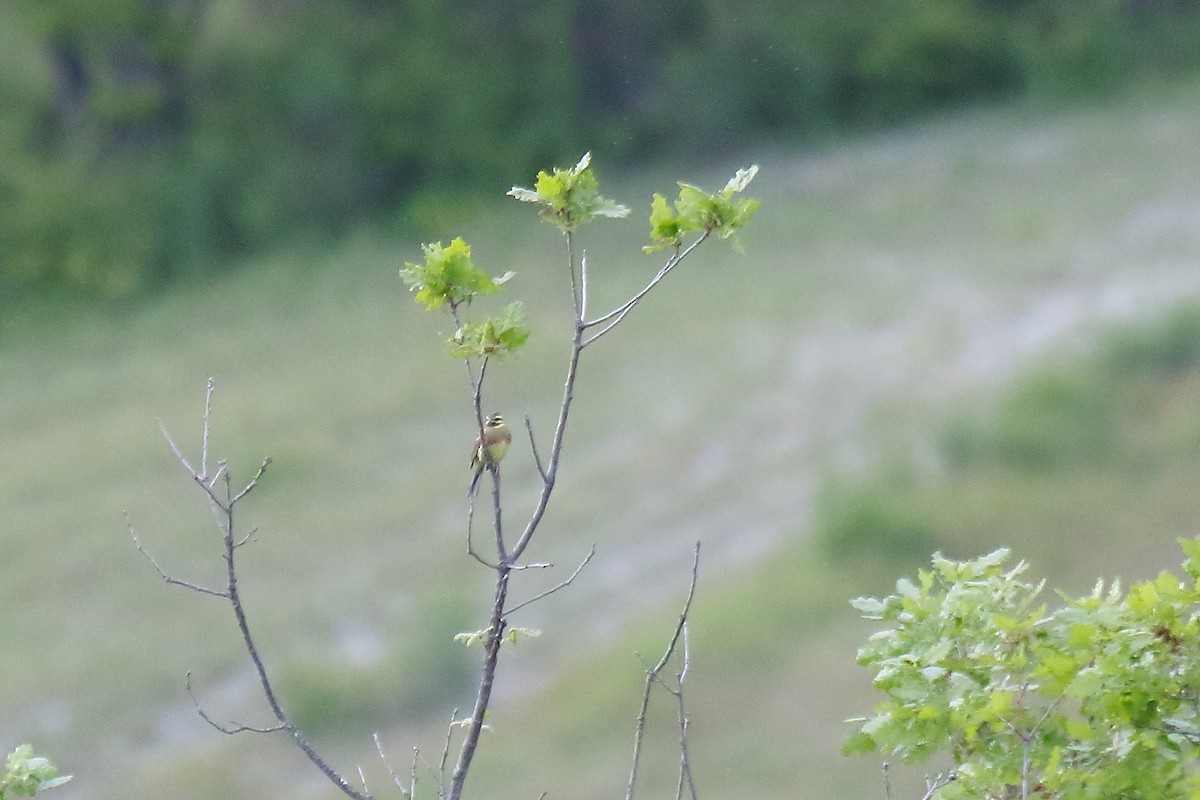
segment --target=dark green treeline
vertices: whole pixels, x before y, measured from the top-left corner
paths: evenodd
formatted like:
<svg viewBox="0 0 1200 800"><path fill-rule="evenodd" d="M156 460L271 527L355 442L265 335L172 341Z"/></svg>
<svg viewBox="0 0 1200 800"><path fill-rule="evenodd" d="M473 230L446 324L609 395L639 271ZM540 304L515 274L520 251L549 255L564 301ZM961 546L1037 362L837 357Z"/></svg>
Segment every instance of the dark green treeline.
<svg viewBox="0 0 1200 800"><path fill-rule="evenodd" d="M528 181L531 171L595 149L605 162L742 148L765 137L801 143L892 122L964 100L1021 95L1072 96L1106 90L1137 76L1182 74L1200 64L1200 3L1191 0L480 0L9 0L0 3L0 292L66 285L109 296L139 292L293 237L336 233L362 217L445 196Z"/></svg>

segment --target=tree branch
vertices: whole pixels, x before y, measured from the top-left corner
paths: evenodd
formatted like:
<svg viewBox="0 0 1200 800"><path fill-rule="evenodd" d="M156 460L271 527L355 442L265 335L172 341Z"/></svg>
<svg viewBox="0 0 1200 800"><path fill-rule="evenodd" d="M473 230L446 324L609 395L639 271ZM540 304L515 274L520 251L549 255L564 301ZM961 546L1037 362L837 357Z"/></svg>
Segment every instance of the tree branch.
<svg viewBox="0 0 1200 800"><path fill-rule="evenodd" d="M659 283L692 252L708 238L711 233L707 231L681 251L677 248L676 252L672 255L645 287L620 306L595 319L582 322L583 329L587 329L600 325L605 325L600 330L584 339L580 346L585 347L607 333L623 320L628 313Z"/></svg>
<svg viewBox="0 0 1200 800"><path fill-rule="evenodd" d="M684 785L690 786L692 797L695 798L695 788L692 782L687 745L687 717L684 709L682 685L688 670L690 656L687 651L686 636L688 616L695 593L698 576L700 545L697 541L694 551L691 579L687 596L676 626L663 655L655 665L647 668L645 686L635 730L635 740L630 775L624 800L632 800L639 767L652 688L656 682L677 698L679 708L681 764L678 792L682 793ZM677 677L678 689L672 689L661 680L661 673L675 654L682 638L685 642L682 667Z"/></svg>
<svg viewBox="0 0 1200 800"><path fill-rule="evenodd" d="M245 648L254 668L265 700L278 724L266 727L235 724L224 726L214 721L199 704L191 688L190 672L187 681L187 688L200 717L211 726L225 733L256 732L265 733L286 731L294 743L323 774L344 794L356 800L372 800L366 791L358 791L320 756L284 711L279 701L249 627L247 616L239 593L235 554L254 531L239 539L235 534L235 511L237 504L255 488L271 463L271 458L265 458L251 480L235 493L226 464L222 461L216 474L209 478L205 475L210 427L210 414L213 383L210 378L206 391L201 470L194 469L161 424L165 436L174 454L208 498L222 534L223 549L222 557L226 564L226 587L222 592L173 578L165 573L134 537L135 546L151 563L166 582L206 594L223 597L230 603ZM224 499L214 489L218 477L224 485Z"/></svg>
<svg viewBox="0 0 1200 800"><path fill-rule="evenodd" d="M593 543L589 552L575 570L568 578L551 588L506 610L506 617L521 609L534 603L570 585L594 556L597 551Z"/></svg>

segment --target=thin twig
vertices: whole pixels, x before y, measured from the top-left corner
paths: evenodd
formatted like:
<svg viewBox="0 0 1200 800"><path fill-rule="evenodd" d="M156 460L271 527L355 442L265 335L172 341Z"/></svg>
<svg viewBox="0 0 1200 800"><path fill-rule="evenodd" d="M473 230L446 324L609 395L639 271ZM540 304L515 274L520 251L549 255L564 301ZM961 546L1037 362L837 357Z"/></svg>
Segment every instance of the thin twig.
<svg viewBox="0 0 1200 800"><path fill-rule="evenodd" d="M410 769L410 783L409 790L406 795L407 800L411 800L415 795L415 788L417 780L417 767L420 756L419 750L415 746L413 749L413 760ZM439 789L439 798L442 796ZM401 794L404 794L403 789Z"/></svg>
<svg viewBox="0 0 1200 800"><path fill-rule="evenodd" d="M639 767L652 688L655 683L662 683L660 674L675 653L681 639L685 634L690 608L695 595L698 574L700 543L695 546L691 578L688 594L676 626L663 655L655 665L647 668L645 687L635 729L635 740L630 775L625 800L632 800ZM684 734L681 739L681 751L686 759L686 716L681 724ZM686 676L686 662L679 675ZM682 698L682 686L676 698ZM690 780L690 765L686 769Z"/></svg>
<svg viewBox="0 0 1200 800"><path fill-rule="evenodd" d="M566 579L553 587L507 609L506 613L506 617L521 609L550 595L570 585L594 556L597 551L593 543L589 552L571 575Z"/></svg>
<svg viewBox="0 0 1200 800"><path fill-rule="evenodd" d="M448 724L444 744L439 763L438 773L438 798L445 797L445 786L446 770L450 749L452 734L457 722L458 710L457 707L452 710L450 723Z"/></svg>
<svg viewBox="0 0 1200 800"><path fill-rule="evenodd" d="M473 498L469 498L468 508L467 535L468 554L483 565L493 570L498 569L499 564L494 564L488 561L484 558L474 549L473 542L473 525L474 507Z"/></svg>
<svg viewBox="0 0 1200 800"><path fill-rule="evenodd" d="M200 704L193 690L191 683L191 672L186 672L185 687L197 713L204 721L217 730L224 734L231 735L243 732L269 733L283 730L285 726L281 724L263 727L259 726L253 726L232 722L227 725L219 724L209 716Z"/></svg>
<svg viewBox="0 0 1200 800"><path fill-rule="evenodd" d="M214 391L214 379L210 376L206 384L205 406L203 422L202 441L201 470L201 479L204 480L207 475L208 463L211 404L211 402Z"/></svg>
<svg viewBox="0 0 1200 800"><path fill-rule="evenodd" d="M588 300L588 284L587 261L587 255L586 250L581 254L580 266L581 301L578 311L578 317L586 320Z"/></svg>
<svg viewBox="0 0 1200 800"><path fill-rule="evenodd" d="M159 423L159 427L171 450L177 459L195 480L203 480L182 453L178 445L171 436L160 418Z"/></svg>
<svg viewBox="0 0 1200 800"><path fill-rule="evenodd" d="M200 593L227 599L229 595L225 592L197 584L167 574L143 546L127 516L130 534L136 548L154 568L164 582L170 585L176 585Z"/></svg>
<svg viewBox="0 0 1200 800"><path fill-rule="evenodd" d="M546 472L543 466L539 451L538 451L529 415L525 413L524 418L525 426L528 434L531 450L534 458L536 467L544 483L546 479Z"/></svg>
<svg viewBox="0 0 1200 800"><path fill-rule="evenodd" d="M259 469L255 475L244 487L240 492L229 501L230 507L238 502L257 486L258 482L263 476L267 468L272 462L271 457L266 457L261 463Z"/></svg>
<svg viewBox="0 0 1200 800"><path fill-rule="evenodd" d="M677 698L678 708L678 718L680 733L679 745L680 749L680 769L677 787L677 800L681 800L683 795L683 787L688 787L691 800L697 800L697 794L691 770L688 743L688 736L689 718L686 711L683 687L690 665L690 653L688 628L685 622L683 628L682 668L677 675L677 689L671 693Z"/></svg>
<svg viewBox="0 0 1200 800"><path fill-rule="evenodd" d="M568 230L564 235L566 242L567 254L571 285L574 315L578 319L583 319L582 302L581 294L577 282L573 249L573 234Z"/></svg>
<svg viewBox="0 0 1200 800"><path fill-rule="evenodd" d="M921 800L929 800L942 788L953 782L957 779L957 772L953 769L945 773L939 775L933 779L926 778L926 785L927 791Z"/></svg>
<svg viewBox="0 0 1200 800"><path fill-rule="evenodd" d="M405 800L412 800L413 792L406 788L393 768L383 748L381 739L377 731L372 734L376 751L395 785L400 791Z"/></svg>
<svg viewBox="0 0 1200 800"><path fill-rule="evenodd" d="M586 347L613 329L644 297L709 236L709 232L705 232L681 251L677 249L645 287L620 306L595 319L583 321L583 325L585 329L601 325L605 326L595 333L582 340L581 347Z"/></svg>
<svg viewBox="0 0 1200 800"><path fill-rule="evenodd" d="M890 769L890 763L885 760L882 764L882 773L885 795L885 800L891 800Z"/></svg>

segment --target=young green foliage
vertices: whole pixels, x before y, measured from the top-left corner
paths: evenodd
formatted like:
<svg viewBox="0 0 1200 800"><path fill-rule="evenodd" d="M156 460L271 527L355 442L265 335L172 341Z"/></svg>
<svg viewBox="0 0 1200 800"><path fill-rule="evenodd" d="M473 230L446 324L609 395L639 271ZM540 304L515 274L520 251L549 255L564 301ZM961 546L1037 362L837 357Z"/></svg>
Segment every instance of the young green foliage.
<svg viewBox="0 0 1200 800"><path fill-rule="evenodd" d="M761 204L759 200L752 198L735 198L734 195L743 191L757 174L758 165L738 170L719 193L711 194L693 185L679 182L679 195L672 208L664 196L656 193L653 197L650 216L651 238L656 243L642 248L647 252L681 247L683 235L688 232L714 233L723 240L732 236L749 221Z"/></svg>
<svg viewBox="0 0 1200 800"><path fill-rule="evenodd" d="M1105 591L1103 585L1051 613L1035 602L1041 588L1021 580L1026 564L1004 570L1009 553L1003 549L977 560L958 563L934 555L933 569L920 571L916 582L902 578L894 596L853 600L865 618L889 623L859 651L858 661L875 672L874 683L886 699L846 742L846 752L884 751L917 762L939 752L948 753L956 765L956 779L937 791L940 799L1036 796L1040 798L1151 797L1171 800L1200 797L1200 575L1200 541L1183 541L1185 579L1167 572L1122 594L1118 584Z"/></svg>
<svg viewBox="0 0 1200 800"><path fill-rule="evenodd" d="M5 766L6 772L0 782L0 800L20 796L31 797L40 791L60 786L71 780L72 776L60 776L56 767L46 758L33 755L32 745L24 744L14 749L6 758Z"/></svg>
<svg viewBox="0 0 1200 800"><path fill-rule="evenodd" d="M543 170L538 173L534 189L514 186L507 194L517 200L542 205L541 215L565 233L573 230L596 217L624 218L631 212L628 207L599 195L598 182L590 166L591 152L585 154L575 166L569 169L555 168L549 173Z"/></svg>
<svg viewBox="0 0 1200 800"><path fill-rule="evenodd" d="M471 248L462 238L456 238L446 247L440 242L421 245L426 259L422 266L408 261L400 271L401 277L410 290L415 292L415 301L432 311L447 307L453 310L463 303L468 303L476 297L495 293L501 285L509 280L514 273L509 272L497 278L493 278L475 266L471 259Z"/></svg>
<svg viewBox="0 0 1200 800"><path fill-rule="evenodd" d="M513 352L525 343L529 335L529 329L525 326L523 305L518 301L508 305L501 316L485 318L481 321L467 321L460 326L450 341L450 351L452 356L462 358L489 356L498 356Z"/></svg>

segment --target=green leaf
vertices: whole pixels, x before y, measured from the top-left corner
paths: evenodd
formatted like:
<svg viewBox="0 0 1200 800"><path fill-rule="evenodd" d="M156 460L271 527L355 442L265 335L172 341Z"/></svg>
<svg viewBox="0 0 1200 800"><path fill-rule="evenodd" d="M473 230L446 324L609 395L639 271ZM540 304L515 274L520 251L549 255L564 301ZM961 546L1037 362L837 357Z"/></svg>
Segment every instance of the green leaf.
<svg viewBox="0 0 1200 800"><path fill-rule="evenodd" d="M681 243L682 229L676 212L671 206L663 195L655 193L652 200L650 218L651 232L649 237L657 243L643 247L644 252L652 252L672 247L679 247Z"/></svg>
<svg viewBox="0 0 1200 800"><path fill-rule="evenodd" d="M842 752L846 755L874 753L877 749L877 745L873 738L869 735L861 731L856 731L849 736L842 746Z"/></svg>
<svg viewBox="0 0 1200 800"><path fill-rule="evenodd" d="M425 258L424 264L407 263L400 271L401 278L415 294L415 301L433 312L444 307L456 308L463 303L468 303L477 296L492 294L498 291L499 284L511 279L512 274L508 273L497 281L475 266L471 259L471 248L462 238L456 238L446 247L440 242L422 245Z"/></svg>
<svg viewBox="0 0 1200 800"><path fill-rule="evenodd" d="M628 207L599 195L598 182L590 166L592 156L586 152L576 165L569 169L554 168L552 172L539 171L533 190L515 185L507 194L522 202L528 202L542 205L542 218L558 226L563 232L568 232L596 217L619 218L627 216L631 211Z"/></svg>
<svg viewBox="0 0 1200 800"><path fill-rule="evenodd" d="M516 644L519 636L530 638L538 638L541 634L540 630L528 628L518 627L514 626L509 628L505 636L512 644Z"/></svg>
<svg viewBox="0 0 1200 800"><path fill-rule="evenodd" d="M515 186L514 185L507 194L522 202L537 203L542 201L541 195L537 191Z"/></svg>
<svg viewBox="0 0 1200 800"><path fill-rule="evenodd" d="M757 165L737 171L720 192L713 194L691 184L679 182L679 194L672 210L661 195L654 195L651 212L651 238L655 243L642 248L648 252L679 246L683 232L713 233L719 238L728 239L745 226L761 205L759 200L751 198L735 198L734 195L744 190L757 173Z"/></svg>
<svg viewBox="0 0 1200 800"><path fill-rule="evenodd" d="M464 644L467 648L477 642L483 643L489 635L491 628L469 632L462 632L454 636L452 640Z"/></svg>
<svg viewBox="0 0 1200 800"><path fill-rule="evenodd" d="M508 305L500 316L486 318L479 321L467 321L457 330L449 342L451 355L459 358L503 356L517 351L528 340L529 330L524 323L524 306L518 301Z"/></svg>
<svg viewBox="0 0 1200 800"><path fill-rule="evenodd" d="M727 197L735 193L744 191L759 171L759 166L755 164L747 168L739 169L735 174L727 183L722 191Z"/></svg>
<svg viewBox="0 0 1200 800"><path fill-rule="evenodd" d="M866 597L859 597L851 600L850 605L862 613L863 616L872 619L881 619L884 610L886 606L884 602L876 598Z"/></svg>

